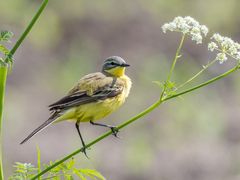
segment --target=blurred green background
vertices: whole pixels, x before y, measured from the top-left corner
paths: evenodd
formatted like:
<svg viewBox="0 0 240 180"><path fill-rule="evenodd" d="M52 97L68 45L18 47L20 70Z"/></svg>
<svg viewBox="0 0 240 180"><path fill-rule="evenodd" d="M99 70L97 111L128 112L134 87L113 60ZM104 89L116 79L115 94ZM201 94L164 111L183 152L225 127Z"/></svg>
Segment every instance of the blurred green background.
<svg viewBox="0 0 240 180"><path fill-rule="evenodd" d="M228 36L240 42L240 23L239 12L240 2L236 0L210 0L206 1L196 0L154 0L150 1L142 0L103 0L99 1L79 0L64 1L50 0L48 6L26 40L16 53L13 70L8 79L4 127L4 155L5 169L8 175L12 173L12 166L15 161L36 163L36 143L40 146L44 163L58 159L80 147L80 142L73 123L59 123L46 129L25 144L20 146L19 142L35 128L48 118L49 114L47 105L55 101L66 93L80 77L88 73L100 70L101 64L106 57L116 55L123 57L131 66L126 73L132 78L133 86L130 96L123 107L102 122L116 125L133 116L155 101L158 97L160 89L152 81L164 81L181 35L174 33L163 34L161 30L163 23L171 21L175 16L192 16L201 23L208 26L211 34L215 32ZM82 154L77 156L80 167L87 168L94 168L101 172L107 179L120 180L233 180L240 179L240 124L239 120L240 96L239 74L237 73L210 86L175 100L169 101L153 112L120 132L121 139L109 137L91 148L88 153L91 158L87 160ZM40 0L1 0L0 5L0 29L7 29L15 33L14 43L30 20L40 3ZM177 65L174 79L181 82L199 70L214 55L207 52L207 45L196 45L189 40L184 45L184 57ZM86 123L81 126L82 133L86 141L90 141L107 130L93 126ZM217 65L212 68L200 78L199 82L222 72L232 64L227 63L223 65Z"/></svg>

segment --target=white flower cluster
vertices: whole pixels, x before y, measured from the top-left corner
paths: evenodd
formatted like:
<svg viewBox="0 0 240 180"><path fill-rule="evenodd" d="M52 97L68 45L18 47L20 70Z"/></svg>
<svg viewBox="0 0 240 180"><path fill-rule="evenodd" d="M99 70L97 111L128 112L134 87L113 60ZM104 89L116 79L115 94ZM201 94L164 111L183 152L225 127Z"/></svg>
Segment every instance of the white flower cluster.
<svg viewBox="0 0 240 180"><path fill-rule="evenodd" d="M240 61L240 44L227 37L224 37L219 34L214 34L211 38L213 41L208 44L208 48L210 51L214 51L215 50L219 51L219 52L216 57L217 61L218 59L220 63L221 64L227 60L227 55L228 55L237 60Z"/></svg>
<svg viewBox="0 0 240 180"><path fill-rule="evenodd" d="M202 35L206 36L208 32L208 28L204 25L200 25L195 19L189 16L185 17L183 17L177 16L179 17L175 17L173 21L169 23L164 24L162 27L163 32L166 33L167 30L172 31L181 32L190 36L193 41L196 41L197 44L201 44L202 42L203 37Z"/></svg>

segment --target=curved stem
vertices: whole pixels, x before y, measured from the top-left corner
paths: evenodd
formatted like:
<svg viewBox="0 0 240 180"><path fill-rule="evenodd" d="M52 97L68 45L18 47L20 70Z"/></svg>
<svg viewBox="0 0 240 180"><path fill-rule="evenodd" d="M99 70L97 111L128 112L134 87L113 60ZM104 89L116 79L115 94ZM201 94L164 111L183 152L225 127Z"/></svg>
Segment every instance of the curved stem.
<svg viewBox="0 0 240 180"><path fill-rule="evenodd" d="M177 87L177 89L179 89L183 87L184 86L189 83L196 78L201 74L208 68L212 65L218 60L216 59L212 61L203 67L203 69L201 70L192 77L182 84Z"/></svg>

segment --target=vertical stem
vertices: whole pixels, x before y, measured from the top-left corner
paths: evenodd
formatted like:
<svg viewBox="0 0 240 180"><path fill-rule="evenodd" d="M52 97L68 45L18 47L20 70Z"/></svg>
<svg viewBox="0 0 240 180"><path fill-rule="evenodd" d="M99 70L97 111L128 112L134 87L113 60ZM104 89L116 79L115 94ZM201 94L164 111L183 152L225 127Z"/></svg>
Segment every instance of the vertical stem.
<svg viewBox="0 0 240 180"><path fill-rule="evenodd" d="M183 44L185 38L185 34L183 34L179 45L177 50L172 64L171 67L170 71L168 75L167 80L168 82L170 80L174 69L178 58L181 56L179 55Z"/></svg>
<svg viewBox="0 0 240 180"><path fill-rule="evenodd" d="M167 81L166 79L164 87L160 95L160 101L164 98L166 90L168 89L167 85L170 80L175 67L176 63L178 59L179 57L180 59L180 54L179 56L182 47L183 45L184 40L185 38L185 34L183 34L181 38L181 40L178 47L176 51L176 53L171 66L169 73L167 77Z"/></svg>
<svg viewBox="0 0 240 180"><path fill-rule="evenodd" d="M6 66L1 65L0 68L0 179L2 180L4 179L3 170L2 152L2 145L3 147L2 138L3 140L2 135L2 130L3 114L4 100L5 90L6 82L8 67Z"/></svg>
<svg viewBox="0 0 240 180"><path fill-rule="evenodd" d="M4 178L3 172L2 153L2 127L3 115L4 99L6 82L8 69L8 65L3 63L3 64L0 65L0 180L3 180ZM48 2L48 0L43 0L43 1L40 7L30 22L27 27L22 34L15 44L14 46L6 57L5 60L6 63L6 59L9 58L11 59L14 54L28 34L39 17L46 6Z"/></svg>

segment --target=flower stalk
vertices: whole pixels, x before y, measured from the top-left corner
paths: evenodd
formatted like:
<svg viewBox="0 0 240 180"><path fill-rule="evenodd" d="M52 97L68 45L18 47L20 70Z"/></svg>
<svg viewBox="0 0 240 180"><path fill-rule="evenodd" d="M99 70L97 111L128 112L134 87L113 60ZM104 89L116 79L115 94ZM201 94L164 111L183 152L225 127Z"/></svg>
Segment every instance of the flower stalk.
<svg viewBox="0 0 240 180"><path fill-rule="evenodd" d="M177 49L174 59L172 64L167 78L167 82L170 81L172 74L176 65L177 60L181 57L180 52L182 48L185 37L185 34L183 34L181 38L180 43Z"/></svg>
<svg viewBox="0 0 240 180"><path fill-rule="evenodd" d="M208 65L203 66L203 69L202 69L197 73L186 81L177 87L177 91L178 90L194 80L195 79L205 71L217 61L219 60L216 59L212 61L207 64Z"/></svg>

